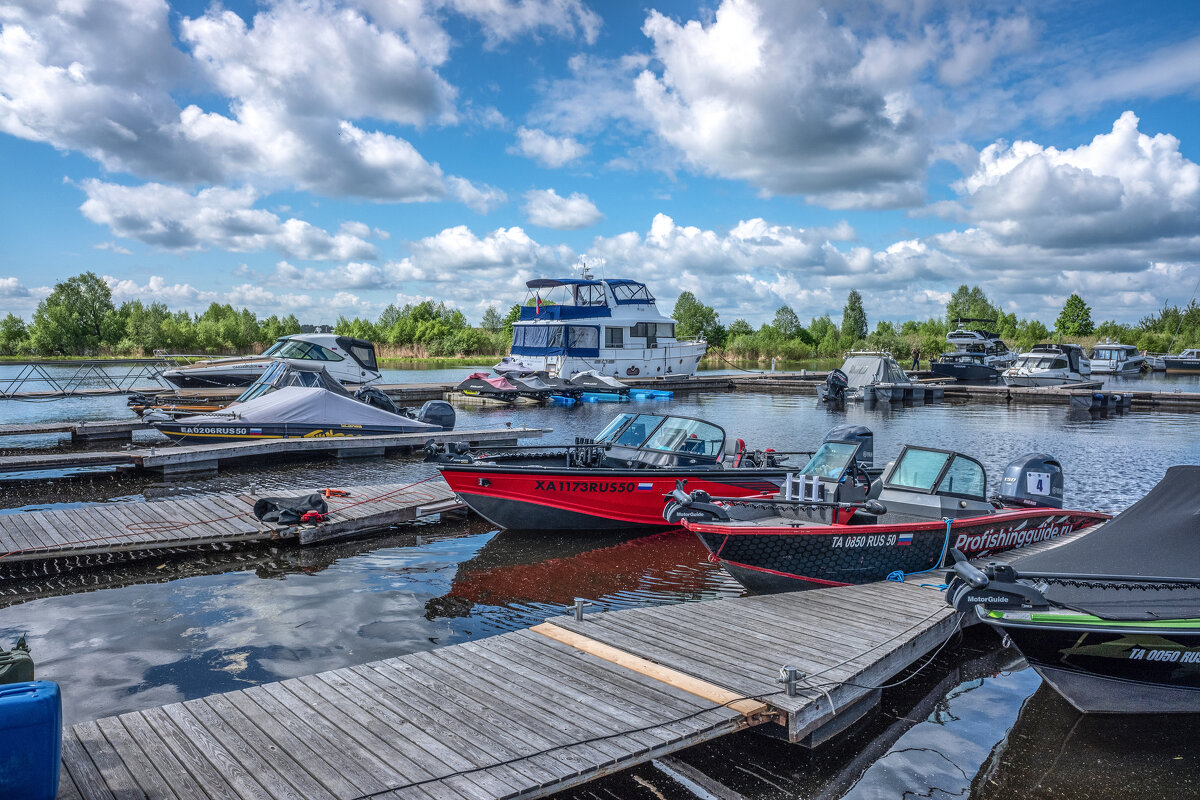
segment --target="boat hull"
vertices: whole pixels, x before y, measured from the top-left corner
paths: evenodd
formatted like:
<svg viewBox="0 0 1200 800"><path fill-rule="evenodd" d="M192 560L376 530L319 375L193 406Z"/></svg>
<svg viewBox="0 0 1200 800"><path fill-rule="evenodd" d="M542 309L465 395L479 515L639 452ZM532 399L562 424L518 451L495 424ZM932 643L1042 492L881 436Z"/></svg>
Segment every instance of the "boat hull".
<svg viewBox="0 0 1200 800"><path fill-rule="evenodd" d="M1118 626L1105 625L1024 623L990 618L981 610L981 617L1001 633L1008 635L1032 667L1075 708L1086 713L1158 714L1163 713L1200 713L1200 627L1189 628Z"/></svg>
<svg viewBox="0 0 1200 800"><path fill-rule="evenodd" d="M782 469L574 469L447 464L438 466L449 487L474 511L501 528L524 530L602 530L659 529L670 526L663 518L664 497L684 478L689 490L704 490L715 496L743 497L776 492L783 483L786 472Z"/></svg>
<svg viewBox="0 0 1200 800"><path fill-rule="evenodd" d="M1200 359L1190 358L1181 358L1168 356L1164 356L1162 359L1166 373L1196 373L1200 372Z"/></svg>
<svg viewBox="0 0 1200 800"><path fill-rule="evenodd" d="M1044 508L1004 511L988 516L953 520L947 537L946 523L939 521L887 524L770 526L747 523L683 521L682 525L697 535L715 559L744 587L759 594L867 583L886 579L891 573L913 574L941 567L950 548L956 548L972 559L1054 538L1108 519L1105 514Z"/></svg>
<svg viewBox="0 0 1200 800"><path fill-rule="evenodd" d="M1005 374L1002 379L1009 386L1032 388L1040 387L1067 386L1093 382L1090 377L1034 374L1011 375Z"/></svg>
<svg viewBox="0 0 1200 800"><path fill-rule="evenodd" d="M1003 370L983 364L960 364L947 362L933 361L930 366L931 371L935 376L949 378L960 382L975 383L995 383L999 380Z"/></svg>
<svg viewBox="0 0 1200 800"><path fill-rule="evenodd" d="M300 438L341 438L428 432L442 430L425 426L374 426L269 424L250 425L243 423L225 425L208 423L198 425L175 421L155 424L158 430L174 441L183 444L208 444L273 439Z"/></svg>

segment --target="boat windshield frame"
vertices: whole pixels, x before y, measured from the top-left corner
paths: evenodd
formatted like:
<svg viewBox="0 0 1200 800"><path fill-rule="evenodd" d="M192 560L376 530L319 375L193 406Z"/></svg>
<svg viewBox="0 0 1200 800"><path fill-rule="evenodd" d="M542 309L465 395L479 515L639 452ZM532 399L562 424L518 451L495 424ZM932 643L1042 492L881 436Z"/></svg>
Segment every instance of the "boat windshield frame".
<svg viewBox="0 0 1200 800"><path fill-rule="evenodd" d="M726 433L720 426L703 419L676 415L624 412L613 419L595 438L596 443L648 452L710 457L718 461L724 456ZM699 436L707 429L713 432L713 436ZM702 443L699 450L694 448L693 443ZM670 446L678 444L685 446Z"/></svg>
<svg viewBox="0 0 1200 800"><path fill-rule="evenodd" d="M326 347L312 342L287 337L283 337L276 340L262 355L263 357L282 358L320 362L339 362L344 360L343 356ZM289 345L300 352L288 352Z"/></svg>
<svg viewBox="0 0 1200 800"><path fill-rule="evenodd" d="M982 501L987 500L987 475L983 465L976 459L956 451L905 445L894 463L883 478L883 488L919 494L943 496ZM910 454L920 458L925 454L942 457L940 461L930 460L929 465L915 464L914 478L906 483L900 482L900 472ZM960 478L960 490L963 477L978 485L978 491L955 491L953 487L955 478ZM965 467L968 471L965 475L960 467Z"/></svg>
<svg viewBox="0 0 1200 800"><path fill-rule="evenodd" d="M862 443L845 441L825 441L810 458L808 462L800 469L799 474L805 476L813 476L832 481L839 482L853 463Z"/></svg>

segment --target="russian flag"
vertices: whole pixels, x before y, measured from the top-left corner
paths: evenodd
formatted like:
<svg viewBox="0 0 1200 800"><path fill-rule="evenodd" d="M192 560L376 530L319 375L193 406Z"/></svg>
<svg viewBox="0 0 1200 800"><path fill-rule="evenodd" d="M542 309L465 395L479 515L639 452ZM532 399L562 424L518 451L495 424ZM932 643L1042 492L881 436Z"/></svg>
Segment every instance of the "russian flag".
<svg viewBox="0 0 1200 800"><path fill-rule="evenodd" d="M639 490L649 490L653 489L653 483L647 482L645 483L638 483L637 488Z"/></svg>
<svg viewBox="0 0 1200 800"><path fill-rule="evenodd" d="M535 293L536 303L535 315L540 315L541 308L542 306L540 298L540 294Z"/></svg>
<svg viewBox="0 0 1200 800"><path fill-rule="evenodd" d="M262 435L262 429L260 428L249 428L249 435Z"/></svg>
<svg viewBox="0 0 1200 800"><path fill-rule="evenodd" d="M897 545L912 545L912 533L899 534Z"/></svg>

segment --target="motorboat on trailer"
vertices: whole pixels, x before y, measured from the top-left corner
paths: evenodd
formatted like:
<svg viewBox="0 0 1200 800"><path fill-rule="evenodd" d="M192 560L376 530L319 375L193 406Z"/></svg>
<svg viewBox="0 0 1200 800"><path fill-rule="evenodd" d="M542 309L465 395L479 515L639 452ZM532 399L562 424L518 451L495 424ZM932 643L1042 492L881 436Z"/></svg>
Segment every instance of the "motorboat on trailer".
<svg viewBox="0 0 1200 800"><path fill-rule="evenodd" d="M670 493L663 516L695 533L711 554L743 587L758 593L859 584L916 574L941 567L952 547L976 557L1044 541L1108 519L1107 514L1063 509L1063 471L1058 461L1044 454L1024 454L1007 465L999 497L988 497L985 469L978 461L962 453L907 445L878 480L871 480L859 456L863 441L826 441L798 473L787 477L780 493L755 497L718 497L687 484Z"/></svg>
<svg viewBox="0 0 1200 800"><path fill-rule="evenodd" d="M324 366L331 377L344 384L367 384L381 379L374 346L370 341L332 334L298 334L279 338L260 355L200 360L190 364L163 371L161 378L179 388L207 388L248 386L254 383L272 363L279 359L295 364L318 363Z"/></svg>
<svg viewBox="0 0 1200 800"><path fill-rule="evenodd" d="M1184 349L1180 354L1162 356L1165 373L1195 373L1200 372L1200 348Z"/></svg>
<svg viewBox="0 0 1200 800"><path fill-rule="evenodd" d="M973 614L1011 640L1041 677L1081 712L1143 714L1200 713L1200 535L1200 493L1200 465L1172 466L1147 495L1097 530L1051 549L1016 559L1010 564L991 563L981 570L968 562L966 554L956 554L953 569L948 575L947 602L959 610Z"/></svg>
<svg viewBox="0 0 1200 800"><path fill-rule="evenodd" d="M1134 346L1113 342L1107 336L1104 341L1097 343L1090 354L1091 373L1129 375L1136 375L1147 365L1146 357Z"/></svg>
<svg viewBox="0 0 1200 800"><path fill-rule="evenodd" d="M654 297L644 283L628 279L594 278L585 271L582 278L544 278L527 281L529 295L520 310L520 318L514 325L510 355L532 366L537 371L569 380L583 371L594 371L599 375L615 377L657 377L694 374L708 346L703 340L676 340L675 321L659 313Z"/></svg>
<svg viewBox="0 0 1200 800"><path fill-rule="evenodd" d="M833 405L842 405L847 401L874 402L902 402L906 392L910 392L915 385L903 369L889 353L870 351L853 351L848 353L842 367L831 371L824 385L818 387L818 396L821 401Z"/></svg>
<svg viewBox="0 0 1200 800"><path fill-rule="evenodd" d="M1030 351L1021 354L1015 364L1003 372L1004 381L1008 386L1029 387L1060 386L1092 382L1090 361L1081 346L1067 343L1043 343L1034 346Z"/></svg>
<svg viewBox="0 0 1200 800"><path fill-rule="evenodd" d="M759 495L777 490L788 472L786 451L748 450L740 439L728 454L724 429L701 419L663 414L623 413L616 416L594 439L581 437L571 445L495 448L474 452L464 444L427 445L427 460L435 463L448 485L472 510L502 528L532 530L629 530L667 527L662 515L662 498L683 478L692 486L723 495Z"/></svg>
<svg viewBox="0 0 1200 800"><path fill-rule="evenodd" d="M983 383L993 383L998 381L1002 372L1017 360L1017 354L1008 348L997 333L985 327L967 328L963 324L982 323L993 325L995 321L987 319L959 318L956 329L947 334L946 341L955 348L952 352L943 353L940 358L931 362L931 370L934 375L953 379L960 382Z"/></svg>
<svg viewBox="0 0 1200 800"><path fill-rule="evenodd" d="M294 365L277 360L264 375L228 406L205 414L176 416L165 410L145 412L142 419L152 422L160 432L179 443L213 443L270 439L363 436L402 433L438 432L454 429L455 411L443 400L427 401L420 410L397 407L384 393L371 387L362 387L352 395L342 384L330 377L321 365Z"/></svg>

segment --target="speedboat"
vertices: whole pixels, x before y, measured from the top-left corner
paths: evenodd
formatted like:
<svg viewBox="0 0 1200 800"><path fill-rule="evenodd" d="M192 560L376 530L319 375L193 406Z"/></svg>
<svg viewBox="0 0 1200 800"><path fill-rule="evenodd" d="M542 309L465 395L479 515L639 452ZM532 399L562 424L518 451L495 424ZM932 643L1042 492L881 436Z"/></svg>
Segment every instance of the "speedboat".
<svg viewBox="0 0 1200 800"><path fill-rule="evenodd" d="M370 387L362 387L353 395L319 365L294 366L285 362L274 362L266 374L227 407L204 414L176 416L166 410L148 411L142 416L168 437L181 443L211 443L268 439L360 436L452 430L455 423L455 412L449 404L442 400L427 401L420 410L396 407L386 395Z"/></svg>
<svg viewBox="0 0 1200 800"><path fill-rule="evenodd" d="M1082 348L1074 344L1044 343L1036 345L1028 352L1021 354L1015 364L1003 372L1004 382L1009 386L1028 387L1059 386L1092 382L1090 362Z"/></svg>
<svg viewBox="0 0 1200 800"><path fill-rule="evenodd" d="M822 402L839 405L847 400L869 402L877 400L882 402L903 401L906 391L911 391L915 384L889 353L869 351L853 351L848 354L841 368L830 372L825 385L818 387L818 396Z"/></svg>
<svg viewBox="0 0 1200 800"><path fill-rule="evenodd" d="M1044 454L1026 454L1007 465L999 498L988 497L986 471L978 461L962 453L907 445L878 480L871 480L857 457L860 441L826 441L797 475L789 475L779 493L754 497L717 497L688 483L672 492L662 513L668 522L676 522L696 534L718 562L746 589L761 593L866 583L915 574L941 567L952 547L977 557L1039 542L1103 521L1107 514L1062 509L1063 475L1059 462Z"/></svg>
<svg viewBox="0 0 1200 800"><path fill-rule="evenodd" d="M201 360L162 372L161 378L179 388L247 387L256 381L271 364L280 359L293 363L320 363L336 381L348 384L365 384L382 379L377 364L374 345L369 341L332 334L298 334L279 338L261 355Z"/></svg>
<svg viewBox="0 0 1200 800"><path fill-rule="evenodd" d="M973 614L1011 640L1041 677L1081 712L1101 713L1200 713L1200 548L1196 547L1200 514L1200 466L1171 466L1162 480L1143 498L1097 530L1054 548L1016 559L1012 564L990 564L982 570L970 564L965 554L956 554L946 598L956 609Z"/></svg>
<svg viewBox="0 0 1200 800"><path fill-rule="evenodd" d="M784 481L786 452L750 450L738 439L732 454L727 454L725 430L701 419L661 414L623 413L615 417L595 438L580 438L572 445L495 448L473 453L465 444L427 445L427 460L435 463L450 488L475 512L502 528L532 530L623 530L667 527L662 514L663 497L682 479L714 493L742 496L775 491Z"/></svg>
<svg viewBox="0 0 1200 800"><path fill-rule="evenodd" d="M1098 342L1090 354L1091 373L1117 374L1138 374L1146 364L1146 358L1134 346L1112 342L1107 336L1103 342Z"/></svg>
<svg viewBox="0 0 1200 800"><path fill-rule="evenodd" d="M1179 355L1164 355L1162 359L1165 371L1169 373L1193 373L1200 372L1200 348L1185 349Z"/></svg>
<svg viewBox="0 0 1200 800"><path fill-rule="evenodd" d="M577 373L593 370L602 375L620 377L657 377L694 374L707 348L704 340L682 341L675 339L675 321L659 312L654 298L645 284L630 279L594 278L585 271L581 278L536 279L527 282L528 296L520 311L520 318L514 325L510 355L532 366L535 371L572 380Z"/></svg>
<svg viewBox="0 0 1200 800"><path fill-rule="evenodd" d="M964 328L964 323L994 323L994 320L962 318L958 320L958 327L946 335L946 341L955 348L952 352L943 353L940 358L931 362L931 371L937 376L951 378L961 382L997 382L1003 371L1016 361L1017 355L1006 346L997 333L982 327L974 329Z"/></svg>

